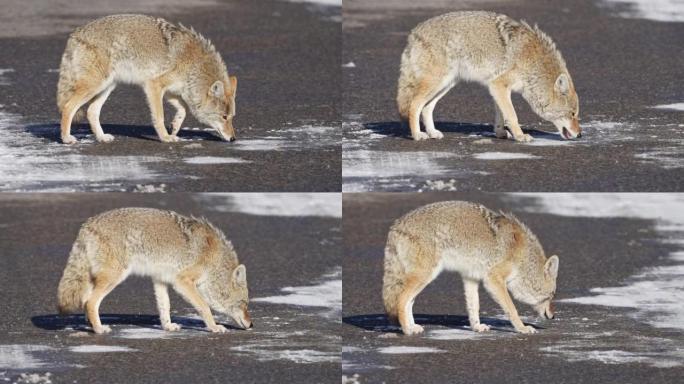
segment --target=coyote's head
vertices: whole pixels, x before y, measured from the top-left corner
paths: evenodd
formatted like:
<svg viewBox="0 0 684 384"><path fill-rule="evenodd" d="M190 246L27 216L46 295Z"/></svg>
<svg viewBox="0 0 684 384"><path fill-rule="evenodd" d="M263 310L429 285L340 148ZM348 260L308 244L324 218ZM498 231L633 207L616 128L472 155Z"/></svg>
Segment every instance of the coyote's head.
<svg viewBox="0 0 684 384"><path fill-rule="evenodd" d="M534 307L540 317L544 317L551 320L554 316L554 308L552 303L556 290L556 282L558 271L559 260L558 256L554 255L546 259L542 266L536 263L531 263L521 266L514 279L509 283L509 287L514 297L519 300Z"/></svg>
<svg viewBox="0 0 684 384"><path fill-rule="evenodd" d="M226 273L210 273L206 281L198 287L213 309L231 316L236 323L244 329L248 329L252 327L252 322L248 310L248 305L249 301L246 274L246 267L241 264Z"/></svg>
<svg viewBox="0 0 684 384"><path fill-rule="evenodd" d="M236 109L235 100L237 85L237 79L234 75L222 80L217 80L210 84L207 88L201 87L193 87L192 92L196 94L190 96L191 99L200 101L197 103L188 103L194 115L201 123L206 124L213 128L225 141L232 141L236 140L236 135L232 121L236 114Z"/></svg>
<svg viewBox="0 0 684 384"><path fill-rule="evenodd" d="M581 129L579 125L579 105L578 96L574 88L570 75L566 72L561 72L557 77L545 79L537 79L538 83L523 91L523 95L534 111L534 112L547 121L552 122L564 139L572 139L581 137Z"/></svg>

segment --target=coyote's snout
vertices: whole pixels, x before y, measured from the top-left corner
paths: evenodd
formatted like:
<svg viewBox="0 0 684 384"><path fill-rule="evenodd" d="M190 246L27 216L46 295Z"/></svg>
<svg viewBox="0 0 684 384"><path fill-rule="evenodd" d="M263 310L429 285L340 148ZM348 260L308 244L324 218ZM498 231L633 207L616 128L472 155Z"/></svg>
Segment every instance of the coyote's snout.
<svg viewBox="0 0 684 384"><path fill-rule="evenodd" d="M422 332L423 328L414 322L412 310L415 298L426 286L444 270L458 272L463 280L469 322L474 331L481 332L489 330L489 326L480 323L478 287L481 280L485 288L506 313L517 332L534 334L535 328L522 324L509 292L517 299L533 307L540 317L551 319L555 316L552 301L555 295L559 258L554 255L547 259L538 240L531 230L510 214L496 213L481 205L465 202L449 201L429 205L416 209L396 221L390 229L385 250L383 289L383 298L386 311L391 320L398 320L404 333L408 335Z"/></svg>
<svg viewBox="0 0 684 384"><path fill-rule="evenodd" d="M58 306L60 313L69 313L84 309L95 333L106 333L110 331L109 327L101 324L99 313L100 302L130 274L150 277L153 281L161 325L167 331L180 330L180 325L171 322L168 289L169 285L197 310L210 331L222 333L227 331L225 327L215 322L210 308L229 315L241 328L248 329L253 326L248 310L248 292L245 266L239 263L233 247L220 230L205 220L186 217L170 211L142 208L123 208L106 212L91 218L82 226L74 244L58 288Z"/></svg>
<svg viewBox="0 0 684 384"><path fill-rule="evenodd" d="M211 42L192 29L180 25L176 26L162 19L141 15L114 15L98 19L74 31L69 38L61 62L57 93L57 104L61 114L61 140L67 144L75 143L76 139L70 134L71 124L78 111L87 104L87 119L97 140L101 142L113 141L113 136L104 133L99 120L101 108L118 83L128 83L142 86L151 112L153 125L160 140L164 142L178 142L177 135L186 116L186 106L198 121L211 127L226 141L234 141L236 137L233 120L236 114L235 101L237 86L237 78L228 74L225 63ZM176 109L169 134L164 122L163 99Z"/></svg>
<svg viewBox="0 0 684 384"><path fill-rule="evenodd" d="M517 141L529 141L533 139L521 130L511 99L511 92L519 92L530 105L534 112L547 121L552 122L564 139L581 138L578 97L565 62L551 38L537 27L532 27L523 21L517 22L504 15L479 11L469 11L444 14L421 23L410 33L407 45L402 54L397 98L398 109L402 118L408 120L413 139L442 138L443 134L434 127L433 110L440 99L460 81L475 81L487 87L494 101L495 116L494 129L496 136L500 138L512 137ZM421 116L426 133L420 131Z"/></svg>

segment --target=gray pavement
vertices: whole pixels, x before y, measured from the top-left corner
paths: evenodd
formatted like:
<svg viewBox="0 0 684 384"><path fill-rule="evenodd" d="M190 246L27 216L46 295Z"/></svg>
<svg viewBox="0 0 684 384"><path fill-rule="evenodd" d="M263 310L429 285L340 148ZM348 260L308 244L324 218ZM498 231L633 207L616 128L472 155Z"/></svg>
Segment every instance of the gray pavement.
<svg viewBox="0 0 684 384"><path fill-rule="evenodd" d="M522 196L455 193L400 194L375 193L371 194L344 194L344 228L342 362L344 382L373 383L471 383L475 382L496 383L525 382L583 383L608 382L631 383L655 383L678 382L684 372L684 337L680 301L684 271L676 252L681 252L684 204L680 196L662 196L649 201L647 195L607 195ZM548 321L537 320L531 307L515 303L525 322L538 328L538 334L522 335L515 333L498 306L480 288L481 316L493 328L490 332L478 334L469 330L460 276L444 272L417 297L414 308L417 323L425 326L425 334L405 337L387 323L381 297L384 246L388 229L393 221L414 208L430 202L450 199L477 201L491 208L514 212L539 238L547 255L559 254L560 262L556 304L556 319ZM568 209L567 215L559 215L548 204ZM565 208L558 202L567 199Z"/></svg>
<svg viewBox="0 0 684 384"><path fill-rule="evenodd" d="M678 191L682 189L684 154L682 148L684 112L651 107L683 102L684 93L679 83L684 74L684 54L680 42L684 29L681 6L637 1L612 2L598 1L447 1L345 1L343 29L343 92L342 113L344 129L343 150L343 191L397 191L442 190L473 191ZM465 9L481 9L499 12L537 24L554 39L566 61L580 98L580 112L584 134L580 141L562 142L554 127L536 116L520 96L513 98L522 127L536 139L530 145L494 139L492 126L494 110L486 89L477 84L460 84L449 92L435 108L436 127L445 133L445 139L414 142L408 138L408 128L400 123L395 103L399 61L409 31L422 21L445 12ZM673 20L669 22L642 18L631 3L640 3L642 8Z"/></svg>
<svg viewBox="0 0 684 384"><path fill-rule="evenodd" d="M0 316L0 380L22 382L21 375L37 375L40 384L49 378L52 383L119 383L141 382L187 383L225 383L340 382L341 228L339 196L281 195L266 197L248 204L236 197L181 194L151 195L129 194L71 194L0 194L0 290L2 297ZM172 319L184 327L179 333L168 334L159 328L152 285L149 279L131 277L113 291L103 302L101 309L103 323L112 325L113 333L95 336L84 327L83 316L60 317L55 314L57 285L79 227L89 216L120 206L140 206L170 209L188 215L204 216L221 229L233 243L239 258L247 267L254 330L245 331L235 328L226 316L218 316L219 322L229 327L229 333L221 335L209 333L191 306L171 292ZM283 216L277 206L304 210L298 204L316 202L323 212L338 212L337 216ZM261 207L261 212L243 213L248 207Z"/></svg>
<svg viewBox="0 0 684 384"><path fill-rule="evenodd" d="M0 128L4 132L0 139L0 190L7 191L262 191L339 191L341 162L340 123L338 115L341 35L340 8L285 1L236 1L224 2L204 0L162 2L158 1L93 2L85 1L51 2L17 2L12 0L0 20ZM228 144L189 116L179 136L183 141L171 145L158 142L150 121L150 113L141 90L131 86L118 86L104 106L101 118L105 132L115 135L115 142L107 144L94 143L87 123L75 126L75 135L82 140L80 144L68 147L58 143L59 117L55 103L56 85L60 60L70 30L100 16L123 12L143 12L194 27L213 42L225 60L230 73L238 77L236 129L238 141ZM167 106L167 124L172 112Z"/></svg>

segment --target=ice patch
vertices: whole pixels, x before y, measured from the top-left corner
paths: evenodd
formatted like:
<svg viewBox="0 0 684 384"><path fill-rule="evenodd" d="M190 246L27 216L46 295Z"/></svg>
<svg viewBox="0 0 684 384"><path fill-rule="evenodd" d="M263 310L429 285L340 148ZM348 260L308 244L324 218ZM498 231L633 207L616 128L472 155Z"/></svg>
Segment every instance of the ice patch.
<svg viewBox="0 0 684 384"><path fill-rule="evenodd" d="M603 0L604 4L612 7L617 10L617 15L624 18L633 18L646 19L664 22L684 22L684 2L681 0Z"/></svg>
<svg viewBox="0 0 684 384"><path fill-rule="evenodd" d="M391 346L389 347L383 347L376 350L380 353L387 354L409 354L432 353L440 353L445 351L436 348L428 347L423 347L401 346Z"/></svg>
<svg viewBox="0 0 684 384"><path fill-rule="evenodd" d="M13 369L20 370L44 368L52 365L35 356L37 353L53 351L55 348L43 345L0 345L0 369Z"/></svg>
<svg viewBox="0 0 684 384"><path fill-rule="evenodd" d="M69 351L76 353L99 353L122 352L134 352L138 350L130 348L125 346L91 345L81 345L79 346L70 347Z"/></svg>
<svg viewBox="0 0 684 384"><path fill-rule="evenodd" d="M435 340L466 340L489 339L512 336L516 334L512 332L498 332L494 330L491 330L487 332L476 332L469 328L441 329L429 331L426 336L427 338Z"/></svg>
<svg viewBox="0 0 684 384"><path fill-rule="evenodd" d="M482 153L478 153L472 156L480 160L504 160L527 159L539 159L539 156L532 155L524 153L502 152L484 152Z"/></svg>
<svg viewBox="0 0 684 384"><path fill-rule="evenodd" d="M9 85L10 84L8 80L4 77L5 74L10 72L14 72L14 69L10 68L0 68L0 86L7 85Z"/></svg>
<svg viewBox="0 0 684 384"><path fill-rule="evenodd" d="M654 162L659 163L664 169L675 169L684 167L684 152L680 146L673 147L662 147L652 151L636 154L635 158L639 159L645 162Z"/></svg>
<svg viewBox="0 0 684 384"><path fill-rule="evenodd" d="M671 110L684 111L684 102L680 103L676 103L663 105L657 105L650 108L660 109ZM684 12L684 2L679 1L683 7L682 11Z"/></svg>
<svg viewBox="0 0 684 384"><path fill-rule="evenodd" d="M300 126L269 130L270 136L251 139L239 139L232 144L237 150L252 151L268 151L291 150L307 150L313 147L330 146L338 146L341 139L340 127L310 123L306 123Z"/></svg>
<svg viewBox="0 0 684 384"><path fill-rule="evenodd" d="M342 0L287 0L287 1L295 3L310 3L320 5L335 7L341 7L342 5Z"/></svg>
<svg viewBox="0 0 684 384"><path fill-rule="evenodd" d="M214 210L221 212L238 212L252 215L267 216L301 217L308 216L342 218L342 202L340 193L235 193L219 194L212 193L192 196L198 200L205 203Z"/></svg>
<svg viewBox="0 0 684 384"><path fill-rule="evenodd" d="M342 304L342 269L338 268L332 273L323 276L323 280L320 284L314 285L282 288L280 291L287 294L253 299L251 301L260 302L266 302L274 304L279 304L316 307L325 307L331 310L326 317L335 318L339 318L341 314Z"/></svg>
<svg viewBox="0 0 684 384"><path fill-rule="evenodd" d="M684 194L576 194L564 193L542 194L509 194L512 199L524 197L533 197L533 204L522 206L525 211L575 217L621 217L651 220L655 221L655 228L670 239L684 240ZM684 330L684 308L681 304L684 300L684 266L681 262L681 253L676 251L670 259L680 264L647 268L641 272L627 279L622 286L590 289L594 296L571 298L562 301L580 304L635 308L629 315L656 328L672 328Z"/></svg>
<svg viewBox="0 0 684 384"><path fill-rule="evenodd" d="M177 337L188 336L188 332L181 330L182 331L171 332L160 329L136 327L137 328L131 328L123 329L116 333L115 337L126 339L165 339ZM196 333L198 331L191 331Z"/></svg>
<svg viewBox="0 0 684 384"><path fill-rule="evenodd" d="M347 62L349 63L342 64L342 68L355 68L356 66L354 62Z"/></svg>
<svg viewBox="0 0 684 384"><path fill-rule="evenodd" d="M288 360L298 364L319 363L330 362L335 363L340 361L340 357L339 353L333 352L319 351L311 349L268 349L274 346L267 343L265 344L255 344L233 347L230 349L234 351L248 353L255 355L258 361Z"/></svg>
<svg viewBox="0 0 684 384"><path fill-rule="evenodd" d="M601 341L571 340L556 345L539 348L543 353L551 355L560 355L569 362L590 361L596 361L606 364L630 364L639 363L658 368L670 368L684 366L684 349L674 341L661 338L637 337L626 335L619 340L608 337ZM629 347L620 345L625 338L630 339ZM603 349L594 349L600 343Z"/></svg>
<svg viewBox="0 0 684 384"><path fill-rule="evenodd" d="M71 147L36 137L27 131L18 123L20 116L6 113L0 110L0 170L0 191L125 191L124 184L134 181L145 181L159 177L157 173L148 169L147 164L158 164L166 160L160 157L110 156L88 156L79 154ZM56 127L47 127L37 129L59 129Z"/></svg>
<svg viewBox="0 0 684 384"><path fill-rule="evenodd" d="M32 374L26 373L22 373L19 378L14 384L53 384L51 379L52 373L46 372L45 374L31 373Z"/></svg>
<svg viewBox="0 0 684 384"><path fill-rule="evenodd" d="M185 162L189 164L225 164L246 163L250 162L243 159L237 158L224 157L202 156L198 156L196 157L192 157L184 159Z"/></svg>
<svg viewBox="0 0 684 384"><path fill-rule="evenodd" d="M363 149L359 150L344 150L342 156L342 176L344 181L343 192L355 192L359 189L363 190L372 189L372 183L390 184L398 178L428 177L441 175L453 170L439 164L439 160L448 159L458 157L452 153L442 152L397 152L375 151ZM365 179L362 184L358 184L359 179Z"/></svg>

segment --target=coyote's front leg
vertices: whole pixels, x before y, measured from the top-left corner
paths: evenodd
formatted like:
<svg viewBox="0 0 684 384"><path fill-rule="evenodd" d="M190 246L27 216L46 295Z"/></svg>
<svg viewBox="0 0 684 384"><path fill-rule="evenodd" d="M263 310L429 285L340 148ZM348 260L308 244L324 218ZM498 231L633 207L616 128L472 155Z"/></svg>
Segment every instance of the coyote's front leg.
<svg viewBox="0 0 684 384"><path fill-rule="evenodd" d="M498 137L502 137L503 133L497 132L496 126L500 124L503 128L504 125L508 127L515 140L519 142L528 142L532 141L532 137L529 135L524 133L520 127L518 121L511 99L511 89L501 80L497 79L490 83L489 90L498 108L497 113L500 112L503 119L499 122L495 122L495 132Z"/></svg>

